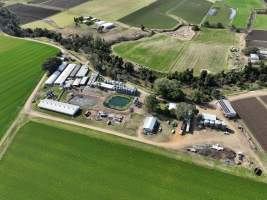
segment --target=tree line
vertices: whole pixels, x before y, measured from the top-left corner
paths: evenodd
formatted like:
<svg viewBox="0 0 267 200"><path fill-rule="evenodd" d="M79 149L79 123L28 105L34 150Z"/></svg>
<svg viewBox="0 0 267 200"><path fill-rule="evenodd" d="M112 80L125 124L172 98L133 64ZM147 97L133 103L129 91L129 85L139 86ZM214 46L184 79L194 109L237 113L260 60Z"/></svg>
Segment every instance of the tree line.
<svg viewBox="0 0 267 200"><path fill-rule="evenodd" d="M116 80L121 80L130 81L134 83L149 86L154 90L155 94L165 99L178 102L183 101L190 101L196 103L200 103L207 102L215 98L219 98L221 95L221 90L226 86L236 86L240 88L246 88L248 84L257 82L259 85L266 86L267 76L267 66L263 63L258 67L253 67L250 63L242 69L236 69L225 72L225 71L215 74L211 74L204 70L201 72L199 76L194 75L193 69L188 69L182 72L176 72L168 74L153 71L147 68L124 60L120 57L112 54L111 45L106 42L102 39L91 35L85 35L81 36L77 35L73 35L69 37L63 37L61 33L59 33L45 29L36 28L36 29L21 29L17 17L5 8L0 8L0 29L8 34L20 37L28 37L32 38L39 37L46 37L58 43L66 48L66 49L86 54L94 68L99 71L102 75L111 77ZM186 95L184 91L189 89L191 93Z"/></svg>

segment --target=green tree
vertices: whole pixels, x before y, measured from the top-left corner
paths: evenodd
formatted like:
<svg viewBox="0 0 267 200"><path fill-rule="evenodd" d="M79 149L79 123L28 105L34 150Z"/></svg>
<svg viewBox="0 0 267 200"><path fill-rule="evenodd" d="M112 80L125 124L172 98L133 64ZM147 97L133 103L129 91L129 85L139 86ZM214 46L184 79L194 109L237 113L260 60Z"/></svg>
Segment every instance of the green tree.
<svg viewBox="0 0 267 200"><path fill-rule="evenodd" d="M145 106L148 112L157 112L159 109L159 102L156 97L155 95L150 95L146 97L145 102Z"/></svg>
<svg viewBox="0 0 267 200"><path fill-rule="evenodd" d="M179 81L174 80L170 80L167 78L159 78L161 79L157 79L154 84L154 89L156 93L156 94L160 95L164 98L165 98L169 100L176 101L181 101L185 99L185 95L181 89L179 88L180 86L178 82Z"/></svg>
<svg viewBox="0 0 267 200"><path fill-rule="evenodd" d="M191 119L196 115L197 115L199 111L197 109L195 105L186 103L184 102L180 102L182 103L178 103L176 107L175 113L178 120L186 120Z"/></svg>

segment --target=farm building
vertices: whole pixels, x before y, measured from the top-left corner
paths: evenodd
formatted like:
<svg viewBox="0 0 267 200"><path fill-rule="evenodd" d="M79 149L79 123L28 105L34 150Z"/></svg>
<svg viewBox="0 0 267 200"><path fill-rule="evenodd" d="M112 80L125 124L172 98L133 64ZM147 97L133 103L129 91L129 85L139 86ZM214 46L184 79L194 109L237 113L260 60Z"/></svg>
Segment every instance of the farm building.
<svg viewBox="0 0 267 200"><path fill-rule="evenodd" d="M38 105L38 107L44 109L60 113L65 114L70 116L74 116L80 109L80 107L76 105L69 104L60 102L58 101L47 99L42 99Z"/></svg>
<svg viewBox="0 0 267 200"><path fill-rule="evenodd" d="M94 23L98 26L101 26L106 23L108 22L102 21L98 21Z"/></svg>
<svg viewBox="0 0 267 200"><path fill-rule="evenodd" d="M58 68L58 71L63 72L64 70L67 66L67 62L63 62Z"/></svg>
<svg viewBox="0 0 267 200"><path fill-rule="evenodd" d="M95 81L94 86L101 88L110 90L114 90L115 88L115 86L113 85L102 82L96 82Z"/></svg>
<svg viewBox="0 0 267 200"><path fill-rule="evenodd" d="M82 78L77 78L77 80L76 78L72 84L72 86L78 87L80 85L81 79Z"/></svg>
<svg viewBox="0 0 267 200"><path fill-rule="evenodd" d="M203 121L201 122L204 126L208 127L212 127L217 128L222 130L226 130L227 126L226 125L223 121L217 119L216 115L205 113L203 113L201 114L202 118Z"/></svg>
<svg viewBox="0 0 267 200"><path fill-rule="evenodd" d="M266 59L267 59L267 50L261 50L260 49L259 54L261 57L261 58Z"/></svg>
<svg viewBox="0 0 267 200"><path fill-rule="evenodd" d="M93 72L91 75L91 76L87 84L88 86L92 86L98 77L99 76L99 72Z"/></svg>
<svg viewBox="0 0 267 200"><path fill-rule="evenodd" d="M52 86L58 77L60 76L61 72L60 71L56 71L45 81L45 85Z"/></svg>
<svg viewBox="0 0 267 200"><path fill-rule="evenodd" d="M69 64L57 79L55 82L56 86L57 85L63 86L64 83L69 76L76 66L76 64Z"/></svg>
<svg viewBox="0 0 267 200"><path fill-rule="evenodd" d="M138 91L137 88L131 88L124 86L115 86L115 88L114 88L116 92L130 95L136 95Z"/></svg>
<svg viewBox="0 0 267 200"><path fill-rule="evenodd" d="M229 118L233 118L237 116L237 113L236 112L229 101L228 100L222 99L223 100L219 100L218 103L219 108L223 111L224 115Z"/></svg>
<svg viewBox="0 0 267 200"><path fill-rule="evenodd" d="M105 23L101 25L104 29L111 29L115 27L114 23L108 22L109 23Z"/></svg>
<svg viewBox="0 0 267 200"><path fill-rule="evenodd" d="M266 48L267 48L267 31L261 30L251 30L253 31L249 32L246 38L246 46L249 47Z"/></svg>
<svg viewBox="0 0 267 200"><path fill-rule="evenodd" d="M74 78L80 69L81 68L80 65L76 65L75 67L69 76L70 78Z"/></svg>
<svg viewBox="0 0 267 200"><path fill-rule="evenodd" d="M82 86L86 85L87 82L89 78L88 76L84 76L81 80L80 85Z"/></svg>
<svg viewBox="0 0 267 200"><path fill-rule="evenodd" d="M82 65L82 66L79 70L76 75L77 78L81 78L87 75L87 74L89 70L88 65Z"/></svg>
<svg viewBox="0 0 267 200"><path fill-rule="evenodd" d="M151 134L155 133L157 128L159 124L159 123L156 117L152 117L152 116L150 117L146 117L144 122L143 129L144 133L147 134Z"/></svg>
<svg viewBox="0 0 267 200"><path fill-rule="evenodd" d="M177 104L175 103L169 103L168 106L168 110L175 110L177 106Z"/></svg>
<svg viewBox="0 0 267 200"><path fill-rule="evenodd" d="M251 63L258 63L260 60L258 55L256 54L250 54L250 55L249 59Z"/></svg>

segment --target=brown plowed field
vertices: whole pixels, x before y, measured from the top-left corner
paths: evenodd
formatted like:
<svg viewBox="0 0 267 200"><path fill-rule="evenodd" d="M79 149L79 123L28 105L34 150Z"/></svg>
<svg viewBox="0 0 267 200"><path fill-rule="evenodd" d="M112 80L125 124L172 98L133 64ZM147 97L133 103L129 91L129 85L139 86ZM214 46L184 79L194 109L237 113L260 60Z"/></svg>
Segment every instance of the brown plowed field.
<svg viewBox="0 0 267 200"><path fill-rule="evenodd" d="M89 0L50 0L45 2L44 1L43 5L46 5L54 7L61 8L65 9L74 7L79 5L88 1Z"/></svg>
<svg viewBox="0 0 267 200"><path fill-rule="evenodd" d="M17 15L19 19L21 24L24 24L39 20L40 20L60 12L59 10L50 9L38 7L22 4L16 4L6 7L12 12Z"/></svg>
<svg viewBox="0 0 267 200"><path fill-rule="evenodd" d="M236 110L240 117L245 123L264 150L267 151L267 110L261 102L259 101L254 97L250 98L233 101L232 104L235 110ZM265 96L266 101L267 103L267 96Z"/></svg>
<svg viewBox="0 0 267 200"><path fill-rule="evenodd" d="M263 96L259 97L263 100L261 101L265 101L264 102L267 106L267 94L266 96Z"/></svg>

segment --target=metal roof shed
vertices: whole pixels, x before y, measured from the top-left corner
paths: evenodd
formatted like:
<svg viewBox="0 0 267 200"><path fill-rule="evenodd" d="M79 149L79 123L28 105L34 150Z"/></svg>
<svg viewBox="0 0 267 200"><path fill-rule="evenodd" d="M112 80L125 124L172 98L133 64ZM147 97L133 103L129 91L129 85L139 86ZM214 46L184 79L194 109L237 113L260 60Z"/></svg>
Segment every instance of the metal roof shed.
<svg viewBox="0 0 267 200"><path fill-rule="evenodd" d="M158 123L158 121L156 117L152 117L153 116L149 117L146 117L144 123L143 127L144 133L149 134L147 133L152 133L154 132L156 127Z"/></svg>
<svg viewBox="0 0 267 200"><path fill-rule="evenodd" d="M38 105L38 107L44 109L60 113L65 114L70 116L74 116L80 109L80 107L79 106L66 103L64 103L57 101L49 99L42 99Z"/></svg>
<svg viewBox="0 0 267 200"><path fill-rule="evenodd" d="M45 81L45 85L51 85L49 86L53 85L57 78L60 76L61 72L60 71L56 71Z"/></svg>
<svg viewBox="0 0 267 200"><path fill-rule="evenodd" d="M89 70L88 65L82 65L82 66L79 70L76 75L76 77L81 78L87 75L87 74Z"/></svg>
<svg viewBox="0 0 267 200"><path fill-rule="evenodd" d="M237 113L236 112L229 101L224 99L222 100L220 100L218 101L220 109L221 109L226 117L233 118L237 116Z"/></svg>
<svg viewBox="0 0 267 200"><path fill-rule="evenodd" d="M74 69L76 65L77 64L69 64L57 79L55 82L56 85L63 85L66 80Z"/></svg>
<svg viewBox="0 0 267 200"><path fill-rule="evenodd" d="M72 78L74 78L76 74L77 74L81 67L79 66L81 65L76 65L72 72L71 73L69 77Z"/></svg>

